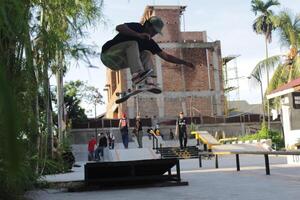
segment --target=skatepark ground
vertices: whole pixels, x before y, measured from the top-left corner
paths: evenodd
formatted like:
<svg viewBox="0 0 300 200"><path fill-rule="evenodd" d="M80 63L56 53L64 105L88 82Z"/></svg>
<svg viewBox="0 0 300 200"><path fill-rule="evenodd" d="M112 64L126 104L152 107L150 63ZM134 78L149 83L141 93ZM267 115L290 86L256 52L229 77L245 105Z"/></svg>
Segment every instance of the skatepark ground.
<svg viewBox="0 0 300 200"><path fill-rule="evenodd" d="M236 172L235 159L234 155L226 155L219 157L219 169L214 169L214 159L210 160L203 160L203 167L199 168L198 159L189 159L180 161L182 179L189 182L188 186L142 188L137 188L113 190L106 190L86 192L67 192L66 189L54 189L34 190L27 193L26 197L33 200L46 200L50 199L61 200L66 199L79 200L83 199L88 200L101 199L120 200L128 199L132 200L175 199L181 200L186 199L217 200L235 200L239 199L248 200L281 200L279 199L289 200L298 199L300 195L300 166L286 164L286 156L270 156L271 172L270 176L265 175L264 157L260 155L244 155L240 157L241 171ZM149 146L142 149L135 148L135 144L130 144L130 149L122 149L122 144L117 144L117 149L113 150L107 150L109 156L104 159L109 160L113 159L126 160L147 159L153 159L156 155ZM77 163L80 167L73 168L73 172L71 173L46 176L42 177L49 182L79 181L84 179L84 165L86 162L83 156ZM118 150L118 157L115 155ZM81 155L76 155L78 159Z"/></svg>

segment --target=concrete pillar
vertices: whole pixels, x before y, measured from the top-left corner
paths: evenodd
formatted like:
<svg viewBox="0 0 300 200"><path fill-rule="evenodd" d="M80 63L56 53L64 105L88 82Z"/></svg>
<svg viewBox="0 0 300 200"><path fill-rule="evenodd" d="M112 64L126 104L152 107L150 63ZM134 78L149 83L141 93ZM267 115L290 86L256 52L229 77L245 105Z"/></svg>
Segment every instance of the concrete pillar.
<svg viewBox="0 0 300 200"><path fill-rule="evenodd" d="M163 90L161 94L157 95L156 96L157 103L158 109L158 114L159 118L161 118L165 117L165 109L164 104L165 106L164 100L163 79L161 59L157 56L155 56L154 55L156 68L157 82L159 86Z"/></svg>
<svg viewBox="0 0 300 200"><path fill-rule="evenodd" d="M213 50L212 53L213 66L214 72L215 90L215 101L216 105L215 107L217 116L218 115L222 115L222 110L221 93L221 85L219 77L220 77L219 70L221 67L220 65L219 67L218 52L219 42L216 42Z"/></svg>
<svg viewBox="0 0 300 200"><path fill-rule="evenodd" d="M128 118L134 118L135 116L135 98L130 98L126 101L128 110L127 112L128 112L127 114ZM127 88L131 88L132 90L131 74L129 69L126 69L127 83Z"/></svg>

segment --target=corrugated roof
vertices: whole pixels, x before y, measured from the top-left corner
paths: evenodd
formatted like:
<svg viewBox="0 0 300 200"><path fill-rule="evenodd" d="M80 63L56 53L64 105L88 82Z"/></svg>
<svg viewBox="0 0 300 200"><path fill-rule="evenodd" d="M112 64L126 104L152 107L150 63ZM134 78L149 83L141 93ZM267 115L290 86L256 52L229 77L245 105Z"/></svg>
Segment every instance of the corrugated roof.
<svg viewBox="0 0 300 200"><path fill-rule="evenodd" d="M267 95L267 98L270 99L280 96L282 96L292 92L300 90L300 78L298 78L294 80L289 82L289 83L283 85L274 90Z"/></svg>
<svg viewBox="0 0 300 200"><path fill-rule="evenodd" d="M298 86L300 86L300 78L298 78L286 84L279 87L271 92L270 94L272 94L285 90L297 87Z"/></svg>

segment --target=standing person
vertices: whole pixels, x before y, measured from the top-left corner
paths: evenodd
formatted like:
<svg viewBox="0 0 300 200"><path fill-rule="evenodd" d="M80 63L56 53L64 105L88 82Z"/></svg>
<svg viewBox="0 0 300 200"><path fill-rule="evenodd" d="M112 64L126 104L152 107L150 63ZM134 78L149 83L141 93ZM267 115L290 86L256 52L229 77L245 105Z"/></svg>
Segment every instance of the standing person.
<svg viewBox="0 0 300 200"><path fill-rule="evenodd" d="M186 148L187 144L187 129L186 120L184 118L183 112L180 112L179 117L177 120L176 125L176 133L179 137L180 147L180 149Z"/></svg>
<svg viewBox="0 0 300 200"><path fill-rule="evenodd" d="M103 134L105 133L100 133L99 141L98 146L95 153L95 157L96 161L99 161L100 159L100 155L99 155L101 152L101 156L104 161L104 148L108 147L107 146L107 137Z"/></svg>
<svg viewBox="0 0 300 200"><path fill-rule="evenodd" d="M111 40L107 42L103 45L101 55L101 59L104 65L114 71L120 70L125 68L129 68L132 76L132 83L137 84L145 79L146 79L146 87L150 87L148 88L151 89L151 87L158 88L151 77L153 70L154 64L153 59L153 55L157 54L158 56L166 61L177 64L182 64L190 68L194 69L194 65L179 58L173 56L167 53L160 48L156 42L152 39L157 33L161 33L164 23L158 16L153 16L146 20L144 24L136 23L126 23L116 26L116 29L119 33Z"/></svg>
<svg viewBox="0 0 300 200"><path fill-rule="evenodd" d="M123 113L122 117L119 122L119 126L122 138L122 141L125 149L129 148L128 147L129 138L127 137L129 137L128 130L128 121L126 117L126 115L127 114Z"/></svg>
<svg viewBox="0 0 300 200"><path fill-rule="evenodd" d="M115 137L112 131L109 133L109 147L110 149L114 149Z"/></svg>
<svg viewBox="0 0 300 200"><path fill-rule="evenodd" d="M143 132L142 127L142 123L140 117L140 116L139 114L136 118L136 124L135 128L136 132L137 140L139 147L139 148L143 148L142 142Z"/></svg>
<svg viewBox="0 0 300 200"><path fill-rule="evenodd" d="M95 147L97 143L96 138L95 140L95 136L92 136L88 143L88 153L89 151L88 157L88 161L92 161L95 160Z"/></svg>

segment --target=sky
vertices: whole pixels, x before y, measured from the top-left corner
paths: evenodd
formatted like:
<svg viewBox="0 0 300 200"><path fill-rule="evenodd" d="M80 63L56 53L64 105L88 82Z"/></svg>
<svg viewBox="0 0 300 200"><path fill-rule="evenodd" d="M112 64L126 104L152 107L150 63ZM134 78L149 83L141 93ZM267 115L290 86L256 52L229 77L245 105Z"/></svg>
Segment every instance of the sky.
<svg viewBox="0 0 300 200"><path fill-rule="evenodd" d="M96 45L99 53L103 44L114 37L116 33L115 29L116 25L128 22L139 22L143 13L144 9L147 5L183 5L187 6L184 14L185 22L182 26L182 30L189 31L207 31L208 41L220 40L221 44L222 56L235 55L240 55L237 59L229 65L229 68L237 67L239 82L239 89L229 94L229 99L234 100L246 100L250 103L261 103L259 86L254 85L247 78L257 63L261 60L265 58L265 49L264 36L253 33L252 26L255 16L251 9L251 0L104 0L103 13L105 24L100 20L86 30L89 36L85 38L86 43ZM99 89L104 97L102 100L107 101L106 93L103 89L106 82L106 69L99 58L92 59L93 66L94 65L100 68L89 68L81 62L71 65L63 81L82 80ZM282 4L277 8L272 8L276 13L284 9L291 10L293 14L300 13L300 0L278 0ZM273 42L269 46L269 55L285 54L288 50L281 47L277 34L273 33ZM97 113L105 113L105 104L97 106ZM232 78L236 76L235 70L229 70L229 77ZM87 111L93 108L87 105L83 105ZM230 82L236 85L237 81ZM266 83L266 79L262 82Z"/></svg>

